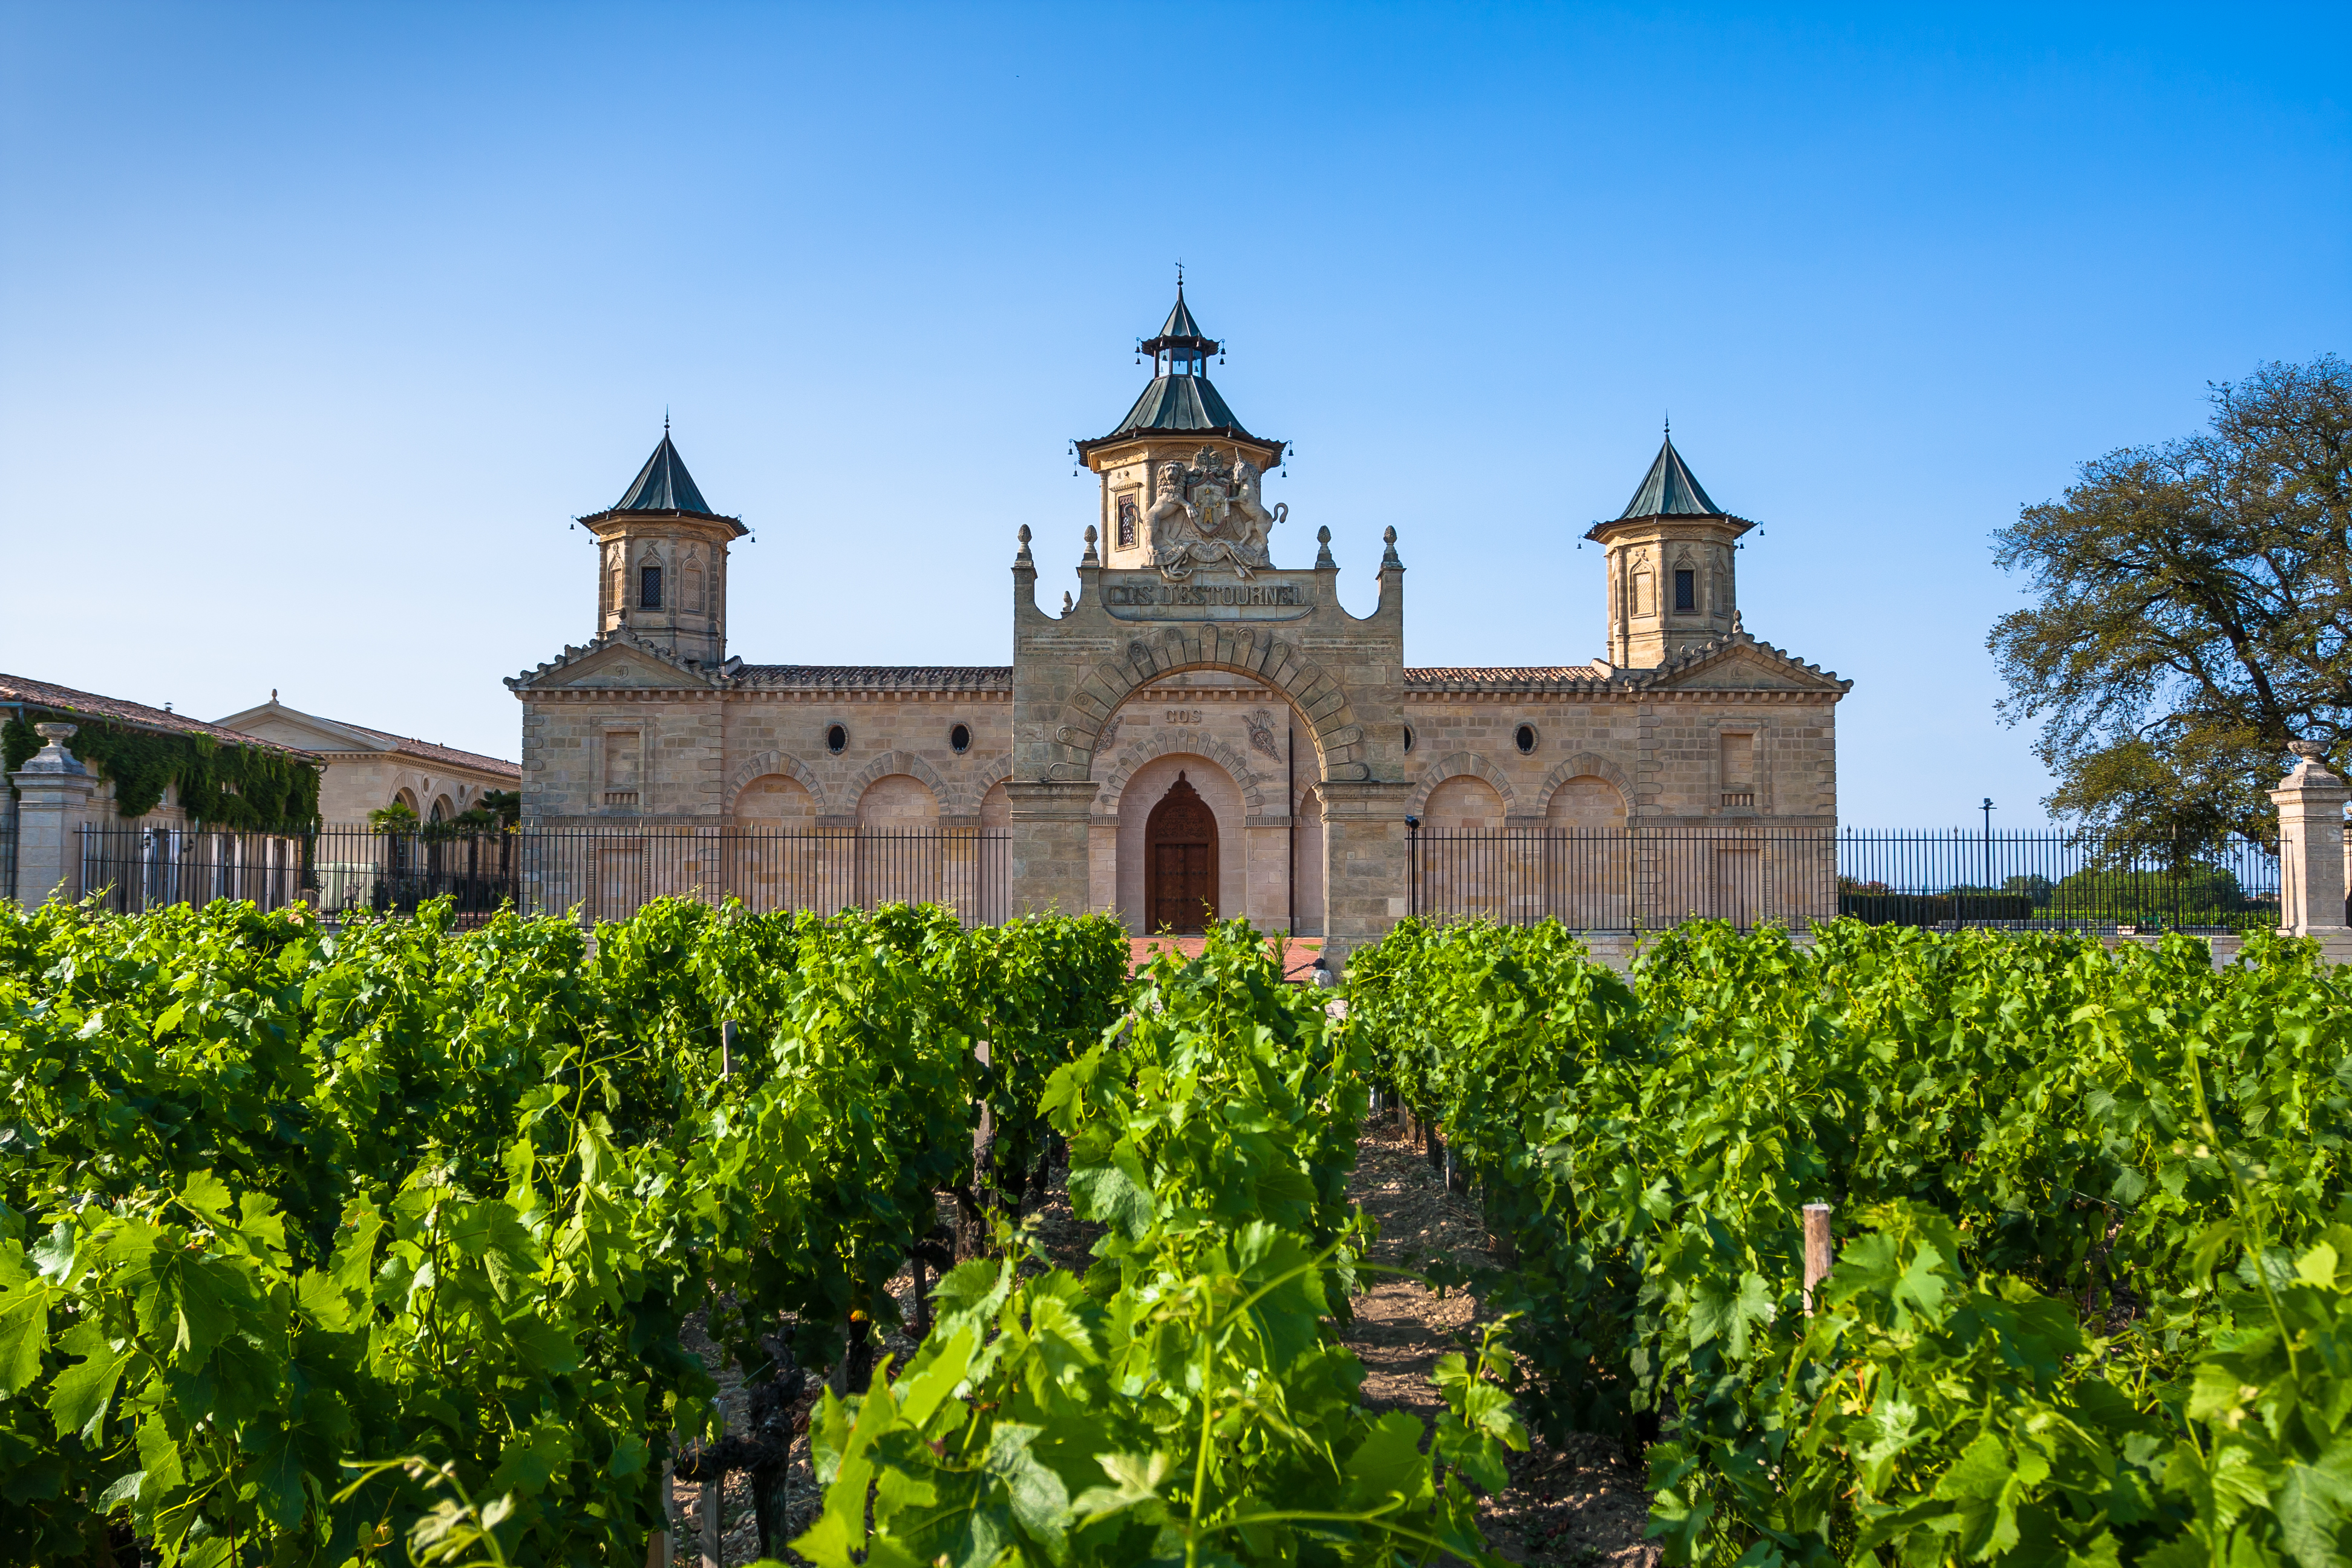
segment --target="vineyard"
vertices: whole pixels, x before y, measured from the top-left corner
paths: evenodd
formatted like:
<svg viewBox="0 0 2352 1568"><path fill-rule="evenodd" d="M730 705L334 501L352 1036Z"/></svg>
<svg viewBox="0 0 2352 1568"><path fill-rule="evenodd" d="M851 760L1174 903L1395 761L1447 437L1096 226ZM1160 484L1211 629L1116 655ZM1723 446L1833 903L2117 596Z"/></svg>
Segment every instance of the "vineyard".
<svg viewBox="0 0 2352 1568"><path fill-rule="evenodd" d="M943 910L899 907L818 920L665 900L595 931L504 915L461 932L443 905L323 932L303 912L225 903L124 917L52 904L0 924L0 1561L47 1563L642 1563L667 1523L664 1479L754 1473L763 1552L833 1565L1491 1563L1477 1516L1529 1439L1606 1432L1649 1471L1653 1537L1674 1563L2336 1563L2352 1556L2352 1221L2343 1206L2352 1068L2345 984L2297 943L2258 939L2223 973L2190 937L2110 954L2094 941L1826 925L1811 946L1699 924L1661 936L1621 978L1557 927L1406 924L1349 963L1346 1009L1298 986L1244 925L1130 977L1126 933L1111 920L1045 918L966 931ZM1478 1323L1435 1369L1436 1420L1368 1407L1346 1330L1375 1241L1347 1185L1373 1106L1398 1110L1485 1215L1486 1263L1428 1262L1431 1284L1474 1293ZM1051 1190L1100 1234L1082 1271L1055 1268L1024 1219ZM798 1409L824 1497L805 1530L767 1489ZM753 1420L726 1432L689 1322L750 1381ZM1803 1212L1831 1205L1836 1267L1808 1279Z"/></svg>
<svg viewBox="0 0 2352 1568"><path fill-rule="evenodd" d="M1780 934L1689 926L1653 944L1628 982L1592 965L1557 928L1403 927L1349 965L1350 1028L1482 1200L1498 1265L1463 1280L1510 1322L1507 1342L1527 1378L1518 1406L1538 1431L1615 1431L1648 1460L1654 1534L1675 1563L2323 1563L2352 1560L2352 1221L2345 1208L2352 995L2305 944L2254 938L2241 964L2218 974L2194 938L2110 954L2089 939L1946 935L1838 921L1805 950ZM1807 1298L1802 1210L1827 1202L1842 1232L1836 1269Z"/></svg>

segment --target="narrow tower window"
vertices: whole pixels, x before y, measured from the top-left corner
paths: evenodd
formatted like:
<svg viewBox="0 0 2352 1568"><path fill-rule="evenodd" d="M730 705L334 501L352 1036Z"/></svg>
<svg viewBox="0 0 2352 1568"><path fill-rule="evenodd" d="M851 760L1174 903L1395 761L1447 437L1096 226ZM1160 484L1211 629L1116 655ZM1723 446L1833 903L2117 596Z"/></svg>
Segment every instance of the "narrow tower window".
<svg viewBox="0 0 2352 1568"><path fill-rule="evenodd" d="M639 608L656 610L663 607L662 567L656 565L645 565L640 568Z"/></svg>
<svg viewBox="0 0 2352 1568"><path fill-rule="evenodd" d="M1678 612L1687 612L1696 610L1696 572L1692 569L1676 569L1674 574L1675 609Z"/></svg>
<svg viewBox="0 0 2352 1568"><path fill-rule="evenodd" d="M1120 548L1132 548L1137 542L1139 519L1137 504L1132 498L1122 498L1118 504L1117 542Z"/></svg>

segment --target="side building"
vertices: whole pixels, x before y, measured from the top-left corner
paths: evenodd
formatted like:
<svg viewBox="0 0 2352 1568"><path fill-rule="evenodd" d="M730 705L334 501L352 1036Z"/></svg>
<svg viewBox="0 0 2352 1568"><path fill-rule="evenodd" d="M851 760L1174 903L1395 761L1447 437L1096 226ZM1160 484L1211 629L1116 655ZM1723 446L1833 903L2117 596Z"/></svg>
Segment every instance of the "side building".
<svg viewBox="0 0 2352 1568"><path fill-rule="evenodd" d="M273 689L268 701L218 719L219 726L303 751L323 763L319 814L328 824L361 824L375 811L405 806L423 824L442 823L481 806L486 796L520 791L521 773L519 763L302 711L282 703Z"/></svg>

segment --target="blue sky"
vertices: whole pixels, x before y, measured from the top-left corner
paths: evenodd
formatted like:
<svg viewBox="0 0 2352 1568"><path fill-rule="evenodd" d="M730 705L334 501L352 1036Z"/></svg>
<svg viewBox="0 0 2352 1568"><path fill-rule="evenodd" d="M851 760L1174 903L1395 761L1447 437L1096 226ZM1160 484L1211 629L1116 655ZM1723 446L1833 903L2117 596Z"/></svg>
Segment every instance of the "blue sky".
<svg viewBox="0 0 2352 1568"><path fill-rule="evenodd" d="M8 589L0 668L215 717L263 699L511 757L520 710L499 681L593 632L591 549L566 521L616 499L673 413L679 447L709 498L759 529L731 575L732 648L754 661L1003 662L1013 530L1036 531L1041 601L1057 604L1092 512L1065 443L1108 429L1142 384L1129 346L1159 324L1180 257L1203 327L1231 346L1216 384L1252 428L1294 441L1276 563L1305 565L1328 524L1351 607L1368 606L1382 528L1400 531L1412 663L1557 663L1601 649L1601 557L1576 536L1623 505L1655 450L1661 417L1717 501L1763 524L1740 563L1748 629L1856 682L1840 712L1843 816L1858 826L1949 826L1990 794L2010 827L2034 823L2046 785L2023 731L2000 725L1984 632L2019 593L1991 564L1988 535L2098 453L2194 429L2210 381L2352 346L2352 13L2340 5L2159 9L1427 7L8 6L0 24L0 410Z"/></svg>

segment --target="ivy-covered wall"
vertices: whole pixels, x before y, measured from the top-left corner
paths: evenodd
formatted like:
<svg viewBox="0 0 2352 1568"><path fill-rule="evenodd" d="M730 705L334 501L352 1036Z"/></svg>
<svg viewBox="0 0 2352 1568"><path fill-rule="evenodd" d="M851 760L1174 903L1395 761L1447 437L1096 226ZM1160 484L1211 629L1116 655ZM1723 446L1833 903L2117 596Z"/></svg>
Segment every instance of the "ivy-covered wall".
<svg viewBox="0 0 2352 1568"><path fill-rule="evenodd" d="M43 745L33 726L47 721L77 725L66 749L114 787L117 812L125 818L140 817L157 807L167 786L177 785L181 806L194 819L226 828L261 828L306 826L317 820L320 775L317 765L259 748L218 743L209 736L162 733L122 727L75 711L30 709L0 727L0 757L8 773L17 771Z"/></svg>

